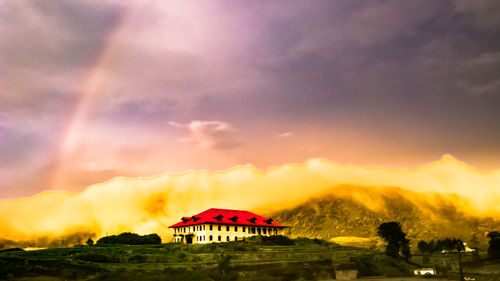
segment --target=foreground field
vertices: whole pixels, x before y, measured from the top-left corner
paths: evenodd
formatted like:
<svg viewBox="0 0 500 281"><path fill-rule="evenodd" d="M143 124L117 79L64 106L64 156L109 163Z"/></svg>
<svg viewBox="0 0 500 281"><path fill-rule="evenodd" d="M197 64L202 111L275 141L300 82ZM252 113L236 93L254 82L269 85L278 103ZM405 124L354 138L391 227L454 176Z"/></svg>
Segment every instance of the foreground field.
<svg viewBox="0 0 500 281"><path fill-rule="evenodd" d="M411 265L402 261L390 258L375 250L342 246L321 240L297 239L293 241L294 245L276 245L257 240L204 245L190 245L170 244L130 246L126 245L99 247L95 246L78 246L70 248L61 248L32 251L8 251L0 252L0 279L23 280L56 280L142 280L259 280L330 280L335 278L335 270L341 268L356 268L363 279L369 276L387 276L369 280L416 280L410 277L412 270L417 264ZM478 276L476 280L493 280L484 275ZM452 267L447 276L453 277ZM442 263L437 257L433 262Z"/></svg>

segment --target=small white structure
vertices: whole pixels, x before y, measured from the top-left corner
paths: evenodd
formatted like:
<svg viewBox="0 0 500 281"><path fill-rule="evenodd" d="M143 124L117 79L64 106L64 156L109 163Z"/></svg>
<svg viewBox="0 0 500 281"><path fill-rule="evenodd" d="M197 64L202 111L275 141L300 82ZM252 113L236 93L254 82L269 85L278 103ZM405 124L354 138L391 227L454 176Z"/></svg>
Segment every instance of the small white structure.
<svg viewBox="0 0 500 281"><path fill-rule="evenodd" d="M282 234L282 230L287 227L273 221L271 218L266 218L247 211L238 210L220 209L213 208L189 217L183 217L181 221L168 227L174 229L174 242L190 244L201 244L217 242L224 242L241 240L247 237L258 235L269 236Z"/></svg>
<svg viewBox="0 0 500 281"><path fill-rule="evenodd" d="M433 268L421 268L414 270L414 275L421 276L435 276L436 274L436 270Z"/></svg>

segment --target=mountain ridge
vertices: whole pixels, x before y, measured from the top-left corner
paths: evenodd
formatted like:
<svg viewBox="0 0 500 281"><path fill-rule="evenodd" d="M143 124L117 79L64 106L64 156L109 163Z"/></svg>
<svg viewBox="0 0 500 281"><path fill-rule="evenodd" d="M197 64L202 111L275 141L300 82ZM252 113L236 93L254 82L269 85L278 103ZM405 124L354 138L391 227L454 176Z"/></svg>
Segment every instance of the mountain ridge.
<svg viewBox="0 0 500 281"><path fill-rule="evenodd" d="M441 239L447 237L456 237L473 244L482 244L486 242L485 233L500 229L500 218L493 216L477 216L467 209L471 208L466 199L455 194L423 193L406 190L398 187L368 187L348 185L343 185L332 189L323 195L310 199L295 207L282 210L271 214L274 219L290 227L288 234L293 237L306 237L330 240L336 237L343 237L350 236L355 237L376 238L377 227L383 222L398 221L413 243L423 240Z"/></svg>

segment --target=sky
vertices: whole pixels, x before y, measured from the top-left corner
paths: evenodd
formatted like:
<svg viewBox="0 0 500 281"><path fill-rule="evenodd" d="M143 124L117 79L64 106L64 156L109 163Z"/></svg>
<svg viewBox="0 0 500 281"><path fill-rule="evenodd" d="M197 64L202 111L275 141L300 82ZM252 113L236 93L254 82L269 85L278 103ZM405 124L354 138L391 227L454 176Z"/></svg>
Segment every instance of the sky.
<svg viewBox="0 0 500 281"><path fill-rule="evenodd" d="M195 170L223 170L239 165L252 165L260 169L291 163L302 163L312 158L325 158L341 164L394 168L416 168L450 154L484 172L500 168L500 35L500 1L339 1L225 1L211 0L205 1L5 0L0 2L0 199L27 197L48 190L82 191L86 186L119 176L134 177Z"/></svg>

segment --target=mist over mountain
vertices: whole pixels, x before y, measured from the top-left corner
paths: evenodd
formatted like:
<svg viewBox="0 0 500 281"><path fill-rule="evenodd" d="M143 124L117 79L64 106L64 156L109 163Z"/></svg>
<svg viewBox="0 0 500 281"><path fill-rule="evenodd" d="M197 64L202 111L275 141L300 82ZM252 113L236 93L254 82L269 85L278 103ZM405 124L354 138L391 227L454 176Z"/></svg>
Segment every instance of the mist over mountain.
<svg viewBox="0 0 500 281"><path fill-rule="evenodd" d="M485 236L487 232L500 229L500 218L493 216L478 216L471 213L466 199L455 194L426 193L409 191L404 189L393 187L378 188L347 185L333 188L326 194L309 200L295 207L279 211L272 214L273 219L291 227L287 232L293 237L315 237L329 240L336 237L354 237L377 238L377 227L383 222L396 221L401 223L403 229L408 235L414 245L421 240L441 239L448 237L454 237L459 238L473 246L485 245L486 240Z"/></svg>
<svg viewBox="0 0 500 281"><path fill-rule="evenodd" d="M400 169L378 168L339 164L325 159L312 159L301 164L286 164L263 171L249 165L216 172L200 171L190 171L183 173L165 173L154 177L118 178L90 186L79 194L60 191L47 191L29 198L0 200L0 247L46 247L56 245L73 245L104 236L128 232L143 234L157 233L166 242L171 241L173 233L168 227L184 216L190 216L210 208L220 208L249 210L263 215L276 213L273 219L291 226L291 234L328 239L341 236L373 237L377 226L383 221L400 221L411 237L433 239L440 236L454 236L468 241L474 232L479 238L483 238L485 232L494 230L500 216L500 170L484 173L448 155L437 161L415 169Z"/></svg>

